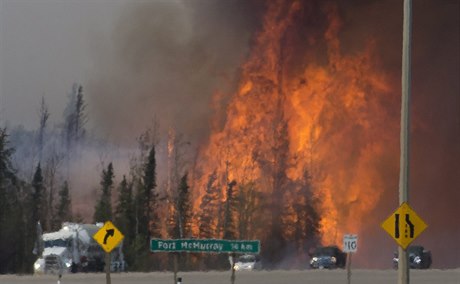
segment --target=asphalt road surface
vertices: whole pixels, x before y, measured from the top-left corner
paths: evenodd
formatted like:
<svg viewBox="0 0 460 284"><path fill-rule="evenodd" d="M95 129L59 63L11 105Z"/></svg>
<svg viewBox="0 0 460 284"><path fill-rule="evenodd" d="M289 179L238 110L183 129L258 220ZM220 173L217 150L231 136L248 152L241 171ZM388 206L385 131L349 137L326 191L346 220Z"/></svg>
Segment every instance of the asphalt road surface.
<svg viewBox="0 0 460 284"><path fill-rule="evenodd" d="M291 270L289 271L253 271L237 272L236 277L235 284L343 284L347 283L347 270ZM410 284L460 284L460 267L459 269L439 270L435 269L427 270L411 270L410 275ZM123 273L111 274L111 284L173 284L173 273L167 272L159 272L155 273ZM388 284L397 283L397 270L352 270L351 279L351 284ZM230 272L179 272L178 276L182 277L182 284L224 284L231 283L230 278ZM32 283L37 284L46 284L57 283L58 279L56 275L25 276L7 275L0 275L0 284ZM82 283L89 284L105 284L106 280L104 272L97 274L80 274L62 275L61 284L78 284Z"/></svg>

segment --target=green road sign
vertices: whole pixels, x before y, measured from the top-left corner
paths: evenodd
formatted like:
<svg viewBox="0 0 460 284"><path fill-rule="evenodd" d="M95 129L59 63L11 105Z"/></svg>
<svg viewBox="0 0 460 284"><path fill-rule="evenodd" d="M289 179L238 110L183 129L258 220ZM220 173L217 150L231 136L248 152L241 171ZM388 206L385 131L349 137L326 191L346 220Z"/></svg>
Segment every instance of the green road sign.
<svg viewBox="0 0 460 284"><path fill-rule="evenodd" d="M260 251L260 240L230 240L208 239L172 239L168 240L156 239L151 239L150 246L152 252L192 252L215 253L245 253L258 254Z"/></svg>

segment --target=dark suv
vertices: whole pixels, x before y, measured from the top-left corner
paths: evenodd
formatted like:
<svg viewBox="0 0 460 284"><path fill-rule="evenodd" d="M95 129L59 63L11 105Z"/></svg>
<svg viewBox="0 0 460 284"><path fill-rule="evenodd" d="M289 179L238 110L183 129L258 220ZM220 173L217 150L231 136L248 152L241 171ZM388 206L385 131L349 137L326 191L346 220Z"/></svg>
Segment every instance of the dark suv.
<svg viewBox="0 0 460 284"><path fill-rule="evenodd" d="M425 250L423 246L417 245L412 245L414 246L410 246L407 248L408 260L408 264L410 268L417 269L429 269L432 263L432 259L431 252L427 250ZM393 261L393 266L396 270L398 268L399 258L397 250L394 254Z"/></svg>
<svg viewBox="0 0 460 284"><path fill-rule="evenodd" d="M346 263L346 253L342 252L337 246L325 246L323 247L319 247L315 249L313 253L310 254L311 258L310 263L310 267L315 269L330 268L328 269L337 268L344 268Z"/></svg>

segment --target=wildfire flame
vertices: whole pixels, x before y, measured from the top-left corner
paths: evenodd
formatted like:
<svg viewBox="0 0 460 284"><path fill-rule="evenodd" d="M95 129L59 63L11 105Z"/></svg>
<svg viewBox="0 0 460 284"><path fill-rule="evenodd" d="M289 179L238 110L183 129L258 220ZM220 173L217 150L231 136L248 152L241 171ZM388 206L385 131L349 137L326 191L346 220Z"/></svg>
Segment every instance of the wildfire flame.
<svg viewBox="0 0 460 284"><path fill-rule="evenodd" d="M337 7L329 4L319 7L313 6L304 1L269 1L267 6L261 30L254 39L251 52L241 69L238 91L231 96L226 108L223 126L214 128L207 145L201 151L195 177L195 187L199 192L195 207L199 212L200 201L209 185L209 174L216 173L213 183L223 201L227 182L234 180L243 188L250 188L251 193L259 193L263 197L253 202L254 209L260 211L259 224L249 223L248 234L242 238L262 238L264 234L263 224L273 224L273 220L262 215L275 207L278 213L282 212L282 221L297 224L303 220L290 205L298 197L299 185L308 176L312 185L310 198L317 200L317 207L320 217L320 233L322 244L339 244L344 233L359 233L366 221L364 217L374 208L387 185L378 169L385 155L394 155L385 147L389 142L394 143L397 124L387 111L393 91L384 73L380 71L372 40L359 54L342 54L339 36L341 22ZM305 20L319 10L323 13L323 18L327 23L321 32L305 29ZM295 233L287 231L283 233L288 237ZM262 204L269 204L270 208L265 208Z"/></svg>

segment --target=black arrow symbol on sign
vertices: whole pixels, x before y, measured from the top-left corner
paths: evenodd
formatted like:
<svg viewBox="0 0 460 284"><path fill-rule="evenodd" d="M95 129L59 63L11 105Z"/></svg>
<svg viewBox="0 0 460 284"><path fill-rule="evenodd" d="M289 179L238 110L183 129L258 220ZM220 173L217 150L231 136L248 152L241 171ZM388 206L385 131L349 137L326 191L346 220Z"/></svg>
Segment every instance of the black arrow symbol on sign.
<svg viewBox="0 0 460 284"><path fill-rule="evenodd" d="M107 231L106 229L106 234L104 238L103 244L106 245L108 237L111 236L113 237L114 235L114 229L108 229Z"/></svg>

